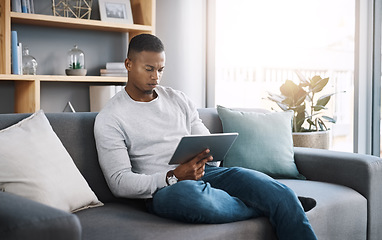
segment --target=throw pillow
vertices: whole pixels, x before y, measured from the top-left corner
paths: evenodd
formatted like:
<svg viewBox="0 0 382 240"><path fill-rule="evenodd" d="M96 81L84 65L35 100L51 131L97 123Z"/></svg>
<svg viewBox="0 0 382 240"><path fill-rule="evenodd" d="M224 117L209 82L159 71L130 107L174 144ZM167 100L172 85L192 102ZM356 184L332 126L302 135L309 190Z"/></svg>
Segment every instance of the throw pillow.
<svg viewBox="0 0 382 240"><path fill-rule="evenodd" d="M43 111L41 110L36 113L14 125L0 131L0 188L7 192L13 193L38 202L60 209L70 212L77 211L86 208L104 205L97 198L75 165L73 161L61 142L53 130Z"/></svg>
<svg viewBox="0 0 382 240"><path fill-rule="evenodd" d="M305 179L298 171L294 161L294 155L292 135L292 122L293 112L287 112L265 113L236 111L220 106L217 107L219 116L222 122L224 132L238 132L239 136L231 148L223 162L223 166L228 167L238 166L253 169L264 173L275 178L290 178Z"/></svg>

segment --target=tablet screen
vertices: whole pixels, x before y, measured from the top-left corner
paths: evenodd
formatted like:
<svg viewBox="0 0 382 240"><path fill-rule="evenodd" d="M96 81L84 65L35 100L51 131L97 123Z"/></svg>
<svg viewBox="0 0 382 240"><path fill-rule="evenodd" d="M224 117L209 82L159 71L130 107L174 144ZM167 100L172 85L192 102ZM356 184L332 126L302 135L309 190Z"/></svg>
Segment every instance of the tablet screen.
<svg viewBox="0 0 382 240"><path fill-rule="evenodd" d="M213 161L222 161L228 152L238 135L238 133L218 133L220 134L198 135L188 135L183 137L180 141L169 163L170 164L180 164L188 161L206 149L210 149L210 153L213 157Z"/></svg>

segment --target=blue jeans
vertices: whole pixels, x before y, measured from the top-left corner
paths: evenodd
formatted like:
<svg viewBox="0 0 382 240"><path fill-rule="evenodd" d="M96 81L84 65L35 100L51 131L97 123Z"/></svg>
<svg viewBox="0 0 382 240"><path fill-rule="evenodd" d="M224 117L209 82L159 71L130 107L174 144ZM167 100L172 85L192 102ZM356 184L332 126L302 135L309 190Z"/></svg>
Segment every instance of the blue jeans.
<svg viewBox="0 0 382 240"><path fill-rule="evenodd" d="M213 167L206 165L205 174L201 180L197 181L189 180L181 181L171 186L166 187L159 190L155 193L149 208L154 213L163 217L187 222L202 223L224 223L242 220L264 216L269 218L271 223L275 229L277 235L280 240L284 239L303 240L317 239L301 205L293 191L281 183L262 173L252 170L237 167L231 168L217 167Z"/></svg>

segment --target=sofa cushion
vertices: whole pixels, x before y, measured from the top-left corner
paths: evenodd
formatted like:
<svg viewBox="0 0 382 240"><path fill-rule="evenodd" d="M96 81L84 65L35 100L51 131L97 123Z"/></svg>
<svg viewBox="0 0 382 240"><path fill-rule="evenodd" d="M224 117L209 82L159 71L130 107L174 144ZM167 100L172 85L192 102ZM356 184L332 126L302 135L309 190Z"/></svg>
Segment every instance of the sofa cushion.
<svg viewBox="0 0 382 240"><path fill-rule="evenodd" d="M79 172L70 156L51 127L42 110L36 113L14 125L0 131L0 169L4 169L7 171L0 171L0 188L4 191L16 194L47 205L67 211L75 211L83 208L102 205L88 185L86 181Z"/></svg>
<svg viewBox="0 0 382 240"><path fill-rule="evenodd" d="M238 132L239 136L231 148L223 162L223 166L228 167L239 166L257 170L276 178L297 178L302 179L304 178L298 171L294 161L294 155L292 135L292 122L293 112L262 113L238 111L229 109L218 105L217 111L222 122L224 132Z"/></svg>
<svg viewBox="0 0 382 240"><path fill-rule="evenodd" d="M53 129L70 155L83 176L100 201L105 202L115 201L116 199L109 189L99 164L98 159L94 136L94 124L97 113L92 112L70 113L69 112L60 114L52 113L45 113Z"/></svg>
<svg viewBox="0 0 382 240"><path fill-rule="evenodd" d="M81 222L83 239L101 240L106 239L120 240L131 239L136 239L147 240L158 239L175 240L179 239L196 240L209 240L252 239L275 240L277 239L270 223L267 218L260 218L223 224L198 224L181 222L159 217L147 212L143 204L138 201L128 200L129 201L118 203L107 203L101 208L94 208L76 213Z"/></svg>
<svg viewBox="0 0 382 240"><path fill-rule="evenodd" d="M317 236L320 236L319 239L328 240L356 239L359 240L366 239L367 233L367 199L353 189L340 185L329 183L315 181L301 180L283 179L278 181L280 181L292 189L298 196L302 196L314 198L317 202L317 206L308 212L307 211L307 216Z"/></svg>

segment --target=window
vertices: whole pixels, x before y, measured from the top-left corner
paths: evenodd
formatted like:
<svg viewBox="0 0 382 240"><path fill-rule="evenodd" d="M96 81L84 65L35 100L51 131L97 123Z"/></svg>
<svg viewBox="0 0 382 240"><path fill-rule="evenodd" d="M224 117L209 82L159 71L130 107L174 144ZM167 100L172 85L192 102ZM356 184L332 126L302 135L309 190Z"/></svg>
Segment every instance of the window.
<svg viewBox="0 0 382 240"><path fill-rule="evenodd" d="M330 125L332 137L330 149L353 152L354 61L355 1L343 0L271 0L267 1L255 0L240 0L236 1L218 0L215 4L215 63L214 104L230 107L250 107L281 111L276 105L267 99L268 92L279 93L279 88L284 81L288 79L297 82L298 78L294 71L298 71L308 78L318 75L322 77L329 77L330 81L324 91L336 93L327 105L328 109L325 113L334 117L337 121L335 125Z"/></svg>

